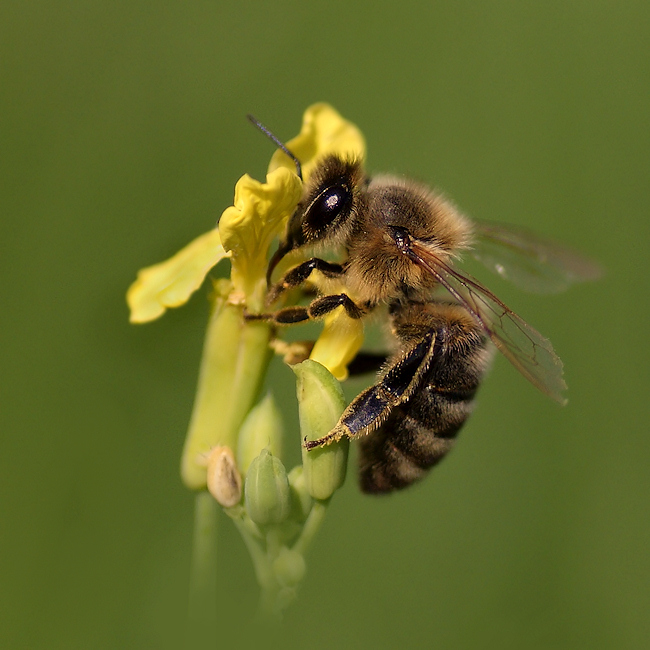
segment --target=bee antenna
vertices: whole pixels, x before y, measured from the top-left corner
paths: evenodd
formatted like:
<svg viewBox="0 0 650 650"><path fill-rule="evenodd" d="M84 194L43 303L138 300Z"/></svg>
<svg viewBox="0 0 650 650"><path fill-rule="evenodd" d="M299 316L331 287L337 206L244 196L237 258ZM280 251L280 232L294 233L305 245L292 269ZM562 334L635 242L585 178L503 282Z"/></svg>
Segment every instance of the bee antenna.
<svg viewBox="0 0 650 650"><path fill-rule="evenodd" d="M298 159L273 133L251 114L247 114L246 116L249 121L270 139L273 141L276 146L292 159L296 167L296 171L299 178L303 180L301 167L301 163Z"/></svg>

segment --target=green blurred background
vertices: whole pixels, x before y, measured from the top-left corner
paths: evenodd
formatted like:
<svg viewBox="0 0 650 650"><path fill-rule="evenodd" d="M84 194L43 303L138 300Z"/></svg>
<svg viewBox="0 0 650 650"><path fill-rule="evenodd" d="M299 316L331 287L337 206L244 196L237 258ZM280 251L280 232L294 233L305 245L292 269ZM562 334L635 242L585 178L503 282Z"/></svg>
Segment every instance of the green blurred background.
<svg viewBox="0 0 650 650"><path fill-rule="evenodd" d="M502 359L496 364L455 452L420 485L387 499L360 496L352 471L308 557L308 572L300 596L267 648L643 648L650 647L649 384L647 267L650 141L650 5L647 1L491 2L272 2L5 2L0 7L0 186L2 301L0 648L175 648L183 646L193 501L178 477L179 456L192 402L208 307L203 289L189 305L148 326L128 326L124 292L139 268L165 258L212 225L232 199L233 184L244 171L262 179L272 146L243 119L251 111L285 140L297 132L304 107L326 100L361 127L367 137L370 170L403 172L434 183L473 216L525 225L578 247L605 265L606 278L555 297L526 295L486 274L481 276L503 299L551 339L565 363L571 401L564 410L536 392ZM219 534L219 627L214 640L248 647L266 633L249 625L258 595L250 561L233 527L224 519ZM296 431L291 372L276 363L274 374L289 427Z"/></svg>

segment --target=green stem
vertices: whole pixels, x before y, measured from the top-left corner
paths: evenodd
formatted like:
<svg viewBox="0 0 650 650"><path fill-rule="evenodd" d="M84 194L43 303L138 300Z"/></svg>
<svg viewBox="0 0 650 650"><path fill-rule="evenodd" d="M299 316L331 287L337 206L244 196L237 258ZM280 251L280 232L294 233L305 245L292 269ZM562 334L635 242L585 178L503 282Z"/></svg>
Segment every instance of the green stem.
<svg viewBox="0 0 650 650"><path fill-rule="evenodd" d="M264 548L262 542L253 536L246 524L242 518L235 518L234 522L242 537L252 559L257 580L260 585L266 584L271 581L272 575L270 564Z"/></svg>
<svg viewBox="0 0 650 650"><path fill-rule="evenodd" d="M252 534L245 518L239 517L232 518L241 535L252 559L257 580L261 590L258 611L258 618L268 622L278 622L282 614L277 605L277 598L280 588L274 574L272 564L274 556L268 549L268 545Z"/></svg>
<svg viewBox="0 0 650 650"><path fill-rule="evenodd" d="M217 620L216 575L217 557L217 547L216 543L217 531L218 507L216 502L208 492L203 491L196 493L195 502L195 516L190 581L188 620L188 637L190 642L189 647L196 647L207 646L213 634Z"/></svg>
<svg viewBox="0 0 650 650"><path fill-rule="evenodd" d="M330 499L325 500L315 500L298 539L292 548L303 556L321 525L324 519Z"/></svg>

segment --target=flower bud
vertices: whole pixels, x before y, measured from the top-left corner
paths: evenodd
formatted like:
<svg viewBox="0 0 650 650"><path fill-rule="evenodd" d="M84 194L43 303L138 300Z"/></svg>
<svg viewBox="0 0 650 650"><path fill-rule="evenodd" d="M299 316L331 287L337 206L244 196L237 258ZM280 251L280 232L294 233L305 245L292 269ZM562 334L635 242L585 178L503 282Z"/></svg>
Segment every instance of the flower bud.
<svg viewBox="0 0 650 650"><path fill-rule="evenodd" d="M345 407L345 401L340 385L326 368L314 360L307 360L292 367L297 376L297 390L301 431L302 438L311 441L325 436L336 424ZM328 445L308 451L303 447L302 452L304 479L307 490L314 499L326 500L344 483L346 472L349 440L346 438Z"/></svg>
<svg viewBox="0 0 650 650"><path fill-rule="evenodd" d="M297 465L289 472L288 477L291 492L292 502L292 518L299 522L304 522L311 511L313 500L306 487L303 466Z"/></svg>
<svg viewBox="0 0 650 650"><path fill-rule="evenodd" d="M283 587L293 587L299 584L302 580L306 571L305 561L302 555L297 551L282 546L272 565L273 571L278 582Z"/></svg>
<svg viewBox="0 0 650 650"><path fill-rule="evenodd" d="M210 452L207 461L207 488L210 493L221 506L228 508L240 503L242 492L241 477L236 465L232 450L228 447L214 447Z"/></svg>
<svg viewBox="0 0 650 650"><path fill-rule="evenodd" d="M242 474L246 474L252 462L264 448L268 448L273 456L279 457L281 453L282 431L283 429L281 415L270 392L265 398L250 411L240 430L238 439L237 454L238 467Z"/></svg>
<svg viewBox="0 0 650 650"><path fill-rule="evenodd" d="M205 469L198 460L214 446L227 446L234 450L237 443L237 436L243 422L257 399L270 358L268 344L270 337L270 327L265 323L257 322L245 323L243 319L243 307L228 303L227 297L222 294L226 289L226 282L215 285L216 295L205 341L197 390L191 420L185 442L181 464L181 475L184 482L190 489L203 489L206 484Z"/></svg>
<svg viewBox="0 0 650 650"><path fill-rule="evenodd" d="M289 484L285 468L281 460L270 453L268 449L263 449L260 453L251 463L245 480L245 500L247 512L251 520L260 525L281 523L288 517L291 507Z"/></svg>

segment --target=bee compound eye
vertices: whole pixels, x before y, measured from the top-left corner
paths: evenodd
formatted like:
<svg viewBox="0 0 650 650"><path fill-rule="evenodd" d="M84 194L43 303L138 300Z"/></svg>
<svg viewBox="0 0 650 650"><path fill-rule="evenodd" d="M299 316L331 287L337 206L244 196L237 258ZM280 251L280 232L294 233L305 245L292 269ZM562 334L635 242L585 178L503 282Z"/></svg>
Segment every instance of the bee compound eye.
<svg viewBox="0 0 650 650"><path fill-rule="evenodd" d="M317 231L329 226L333 221L349 207L352 199L352 194L347 185L341 184L337 184L325 188L314 200L309 210L309 216L310 226Z"/></svg>

